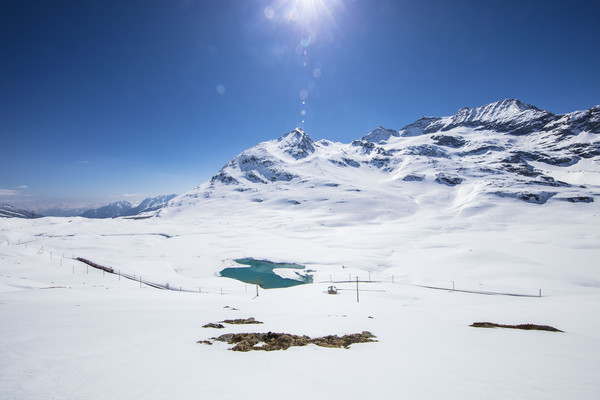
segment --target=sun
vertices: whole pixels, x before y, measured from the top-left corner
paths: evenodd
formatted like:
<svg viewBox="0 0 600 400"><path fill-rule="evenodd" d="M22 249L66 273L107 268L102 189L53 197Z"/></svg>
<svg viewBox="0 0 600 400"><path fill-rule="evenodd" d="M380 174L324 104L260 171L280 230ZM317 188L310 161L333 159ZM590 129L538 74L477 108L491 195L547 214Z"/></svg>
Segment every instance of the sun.
<svg viewBox="0 0 600 400"><path fill-rule="evenodd" d="M266 17L271 20L275 19L279 19L289 24L297 24L303 26L314 26L320 23L333 20L334 12L343 5L343 0L275 0L272 4L266 7L264 11Z"/></svg>

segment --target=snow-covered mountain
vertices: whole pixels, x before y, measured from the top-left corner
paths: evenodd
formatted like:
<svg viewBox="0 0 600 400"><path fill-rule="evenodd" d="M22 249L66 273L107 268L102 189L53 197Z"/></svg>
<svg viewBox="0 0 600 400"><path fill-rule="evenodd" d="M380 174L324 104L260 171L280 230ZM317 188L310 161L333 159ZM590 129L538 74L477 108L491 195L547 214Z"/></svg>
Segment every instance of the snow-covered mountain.
<svg viewBox="0 0 600 400"><path fill-rule="evenodd" d="M136 206L132 208L122 216L133 216L141 214L158 210L162 208L172 199L177 196L174 194L170 194L168 195L162 195L154 197L149 197L145 199L140 203Z"/></svg>
<svg viewBox="0 0 600 400"><path fill-rule="evenodd" d="M45 216L64 217L72 217L81 215L85 211L89 210L89 207L81 207L75 208L67 204L62 204L56 206L45 208L39 209L35 211L40 214Z"/></svg>
<svg viewBox="0 0 600 400"><path fill-rule="evenodd" d="M424 117L398 131L379 127L360 139L347 144L324 140L314 141L299 127L278 139L261 143L241 153L226 164L211 180L172 200L160 215L172 215L220 200L260 203L268 207L295 207L367 214L372 218L384 215L403 215L412 213L415 207L426 205L460 212L484 208L492 203L514 199L536 204L543 204L550 200L577 203L593 202L600 193L600 106L567 114L557 115L512 98L473 108L463 108L450 117Z"/></svg>
<svg viewBox="0 0 600 400"><path fill-rule="evenodd" d="M166 205L168 201L177 196L174 194L145 198L139 205L135 205L127 201L119 201L101 207L88 210L80 215L81 216L87 218L112 218L124 216L133 216L148 212L159 210Z"/></svg>
<svg viewBox="0 0 600 400"><path fill-rule="evenodd" d="M43 216L38 214L33 211L24 209L20 209L8 204L0 205L0 218L38 218Z"/></svg>
<svg viewBox="0 0 600 400"><path fill-rule="evenodd" d="M97 208L90 209L80 215L83 217L88 218L94 218L98 219L105 218L112 218L121 216L128 212L133 208L133 204L127 201L119 201Z"/></svg>

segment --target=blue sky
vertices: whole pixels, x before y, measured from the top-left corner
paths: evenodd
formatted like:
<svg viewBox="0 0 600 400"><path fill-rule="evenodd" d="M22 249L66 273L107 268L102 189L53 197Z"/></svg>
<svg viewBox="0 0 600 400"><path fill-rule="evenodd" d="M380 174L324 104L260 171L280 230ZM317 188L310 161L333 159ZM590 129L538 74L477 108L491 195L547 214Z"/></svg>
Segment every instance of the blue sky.
<svg viewBox="0 0 600 400"><path fill-rule="evenodd" d="M593 1L525 1L301 0L61 1L6 0L0 7L0 202L32 207L58 203L81 205L186 191L212 177L231 157L261 141L273 139L301 125L312 138L351 142L380 125L397 130L424 115L450 116L462 107L480 105L505 98L515 98L559 114L600 104L600 3Z"/></svg>

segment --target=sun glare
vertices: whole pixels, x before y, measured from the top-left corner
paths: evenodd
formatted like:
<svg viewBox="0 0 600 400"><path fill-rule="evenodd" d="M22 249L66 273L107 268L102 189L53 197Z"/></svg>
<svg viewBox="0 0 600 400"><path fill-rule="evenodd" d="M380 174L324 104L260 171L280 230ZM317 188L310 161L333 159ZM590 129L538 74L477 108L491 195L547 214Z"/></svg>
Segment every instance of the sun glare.
<svg viewBox="0 0 600 400"><path fill-rule="evenodd" d="M289 23L296 23L305 26L309 26L329 20L333 21L333 14L336 8L339 8L342 4L342 0L276 0L271 4L264 8L265 17L270 20L280 20Z"/></svg>
<svg viewBox="0 0 600 400"><path fill-rule="evenodd" d="M297 98L299 102L299 127L304 128L305 121L313 115L313 111L311 107L311 99L314 94L318 93L316 81L322 76L322 67L312 51L311 47L319 42L325 45L330 43L334 40L337 24L334 16L344 10L344 0L274 0L264 8L264 18L284 28L283 32L288 31L292 44L290 45L292 54L296 55L296 59L302 70L294 81L300 83L297 88Z"/></svg>

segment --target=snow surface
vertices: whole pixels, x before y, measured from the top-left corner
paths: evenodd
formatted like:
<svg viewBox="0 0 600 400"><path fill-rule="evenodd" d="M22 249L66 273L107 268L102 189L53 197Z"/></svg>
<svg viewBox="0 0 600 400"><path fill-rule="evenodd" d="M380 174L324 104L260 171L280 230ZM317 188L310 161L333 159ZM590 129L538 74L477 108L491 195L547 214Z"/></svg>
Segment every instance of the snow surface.
<svg viewBox="0 0 600 400"><path fill-rule="evenodd" d="M191 213L172 218L91 220L82 218L2 219L0 232L0 398L21 399L191 398L256 399L285 397L292 399L323 397L339 399L383 398L448 399L480 398L594 399L600 389L600 315L597 311L600 294L600 224L598 203L578 204L558 202L536 205L498 197L495 206L471 216L453 214L424 205L402 219L379 218L355 221L295 207L275 210L256 202L250 213L246 203L217 201ZM226 332L262 331L285 332L313 336L354 333L367 330L378 336L378 343L355 344L348 350L311 346L270 353L235 353L225 344L204 345L195 343ZM314 284L282 289L261 290L257 299L254 287L216 275L230 259L247 256L281 262L296 262L316 271ZM69 258L80 256L128 273L201 293L162 291L92 269ZM478 329L467 326L476 321L549 324L566 333ZM253 316L265 325L229 326L223 330L202 329L205 323ZM453 280L456 289L534 295L542 288L542 298L479 294L429 289L418 285L451 288ZM356 302L355 284L335 283L341 290L337 296L324 294L328 285L355 277L378 282L361 283L360 302Z"/></svg>

